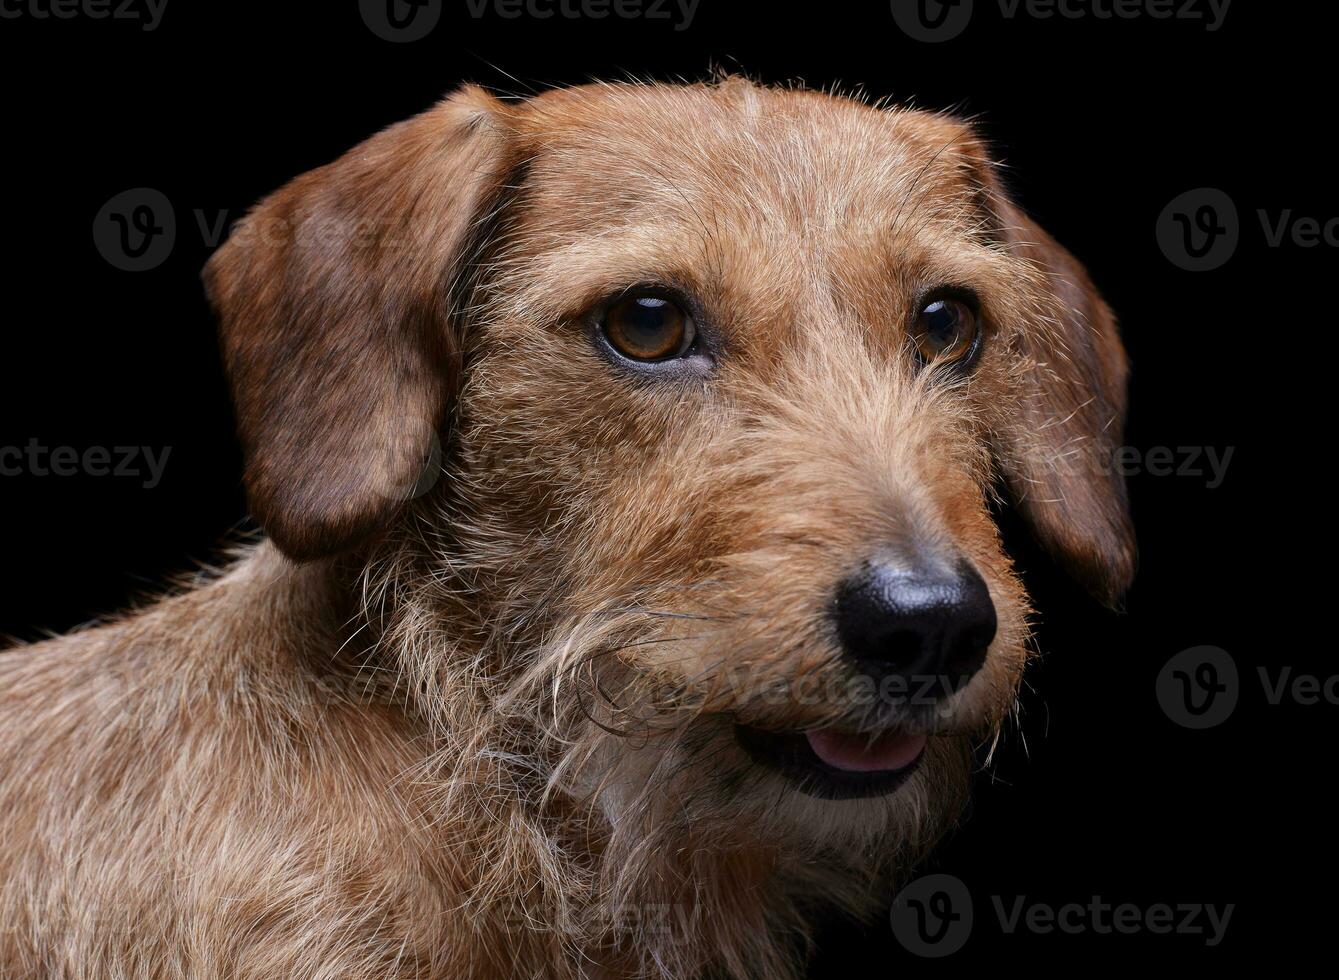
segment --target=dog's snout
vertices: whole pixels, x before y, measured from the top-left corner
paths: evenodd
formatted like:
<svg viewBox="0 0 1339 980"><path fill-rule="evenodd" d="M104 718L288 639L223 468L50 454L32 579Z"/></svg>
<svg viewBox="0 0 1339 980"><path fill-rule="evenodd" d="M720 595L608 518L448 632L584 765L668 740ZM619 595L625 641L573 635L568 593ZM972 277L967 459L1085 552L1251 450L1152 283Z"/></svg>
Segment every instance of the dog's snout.
<svg viewBox="0 0 1339 980"><path fill-rule="evenodd" d="M886 559L870 562L840 585L836 603L837 628L845 652L863 672L881 678L901 678L911 689L941 697L958 689L980 669L997 628L996 612L983 578L969 563L961 562L943 569Z"/></svg>

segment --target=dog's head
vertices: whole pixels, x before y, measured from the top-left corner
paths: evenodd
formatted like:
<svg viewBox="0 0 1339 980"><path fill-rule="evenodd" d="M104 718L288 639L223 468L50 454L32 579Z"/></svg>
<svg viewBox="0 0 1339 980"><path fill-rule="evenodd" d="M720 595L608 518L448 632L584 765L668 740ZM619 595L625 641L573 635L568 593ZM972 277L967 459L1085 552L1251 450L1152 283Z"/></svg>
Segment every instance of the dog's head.
<svg viewBox="0 0 1339 980"><path fill-rule="evenodd" d="M991 517L999 486L1053 556L1103 600L1114 600L1132 576L1133 544L1121 479L1103 464L1121 432L1126 364L1112 317L1077 262L1008 200L982 141L952 118L731 81L712 86L589 86L508 104L469 88L267 198L207 269L238 407L252 508L277 545L299 561L353 551L393 566L420 635L449 606L458 636L449 643L411 642L417 675L473 678L435 687L441 697L477 698L547 790L594 800L621 833L671 825L706 836L857 850L877 839L924 842L954 809L974 747L990 741L1012 706L1026 655L1026 601ZM453 706L444 725L479 718Z"/></svg>

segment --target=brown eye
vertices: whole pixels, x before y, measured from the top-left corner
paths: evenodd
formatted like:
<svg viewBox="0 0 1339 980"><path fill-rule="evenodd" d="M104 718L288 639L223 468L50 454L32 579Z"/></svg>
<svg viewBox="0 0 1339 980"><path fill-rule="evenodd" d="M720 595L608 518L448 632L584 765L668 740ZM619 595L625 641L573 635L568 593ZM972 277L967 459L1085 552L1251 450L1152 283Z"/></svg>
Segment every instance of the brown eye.
<svg viewBox="0 0 1339 980"><path fill-rule="evenodd" d="M976 352L980 333L978 317L972 305L960 299L943 298L930 301L919 313L913 332L913 337L919 357L925 363L935 362L965 364Z"/></svg>
<svg viewBox="0 0 1339 980"><path fill-rule="evenodd" d="M659 296L642 294L634 294L619 300L608 309L604 317L603 330L610 343L617 352L630 359L640 361L659 361L683 356L692 346L695 336L695 329L692 319L673 301Z"/></svg>

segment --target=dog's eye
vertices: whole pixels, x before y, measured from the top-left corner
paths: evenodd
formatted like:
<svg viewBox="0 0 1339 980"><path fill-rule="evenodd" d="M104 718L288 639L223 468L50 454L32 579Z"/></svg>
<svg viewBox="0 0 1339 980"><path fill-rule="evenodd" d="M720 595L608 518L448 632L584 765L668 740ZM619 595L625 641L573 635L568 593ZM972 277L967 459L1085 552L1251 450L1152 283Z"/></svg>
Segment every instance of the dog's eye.
<svg viewBox="0 0 1339 980"><path fill-rule="evenodd" d="M617 352L630 359L638 361L660 361L683 356L692 347L695 336L695 326L692 319L674 301L655 295L635 294L620 299L609 308L604 317L603 332Z"/></svg>
<svg viewBox="0 0 1339 980"><path fill-rule="evenodd" d="M918 315L913 332L913 337L919 357L925 363L936 362L963 365L972 358L977 349L980 332L978 316L973 306L963 300L952 298L940 298L927 303Z"/></svg>

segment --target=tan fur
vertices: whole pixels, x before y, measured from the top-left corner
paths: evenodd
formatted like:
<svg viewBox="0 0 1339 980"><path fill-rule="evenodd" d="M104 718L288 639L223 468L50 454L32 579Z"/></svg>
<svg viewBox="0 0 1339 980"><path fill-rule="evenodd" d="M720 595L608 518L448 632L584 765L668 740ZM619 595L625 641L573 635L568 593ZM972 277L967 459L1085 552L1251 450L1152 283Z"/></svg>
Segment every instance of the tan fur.
<svg viewBox="0 0 1339 980"><path fill-rule="evenodd" d="M874 915L891 880L955 820L974 764L1000 735L1026 661L1027 602L988 511L1001 480L1044 544L1103 598L1114 599L1132 574L1133 548L1120 483L1102 463L1120 432L1126 368L1112 318L1075 261L1008 202L981 142L952 118L730 80L717 86L587 86L507 105L471 88L268 197L207 269L237 404L252 504L270 536L188 590L120 621L0 653L0 973L3 977L656 978L796 976L807 952L805 910L820 902ZM840 802L807 798L749 760L730 735L735 721L791 731L827 725L874 732L883 723L851 683L826 613L835 584L878 546L950 544L982 572L1001 622L983 671L934 715L927 762L892 796ZM596 352L582 314L610 292L652 281L695 295L724 341L713 376L664 384L627 376ZM986 352L969 379L916 369L905 332L922 289L946 283L975 287L988 314Z"/></svg>

